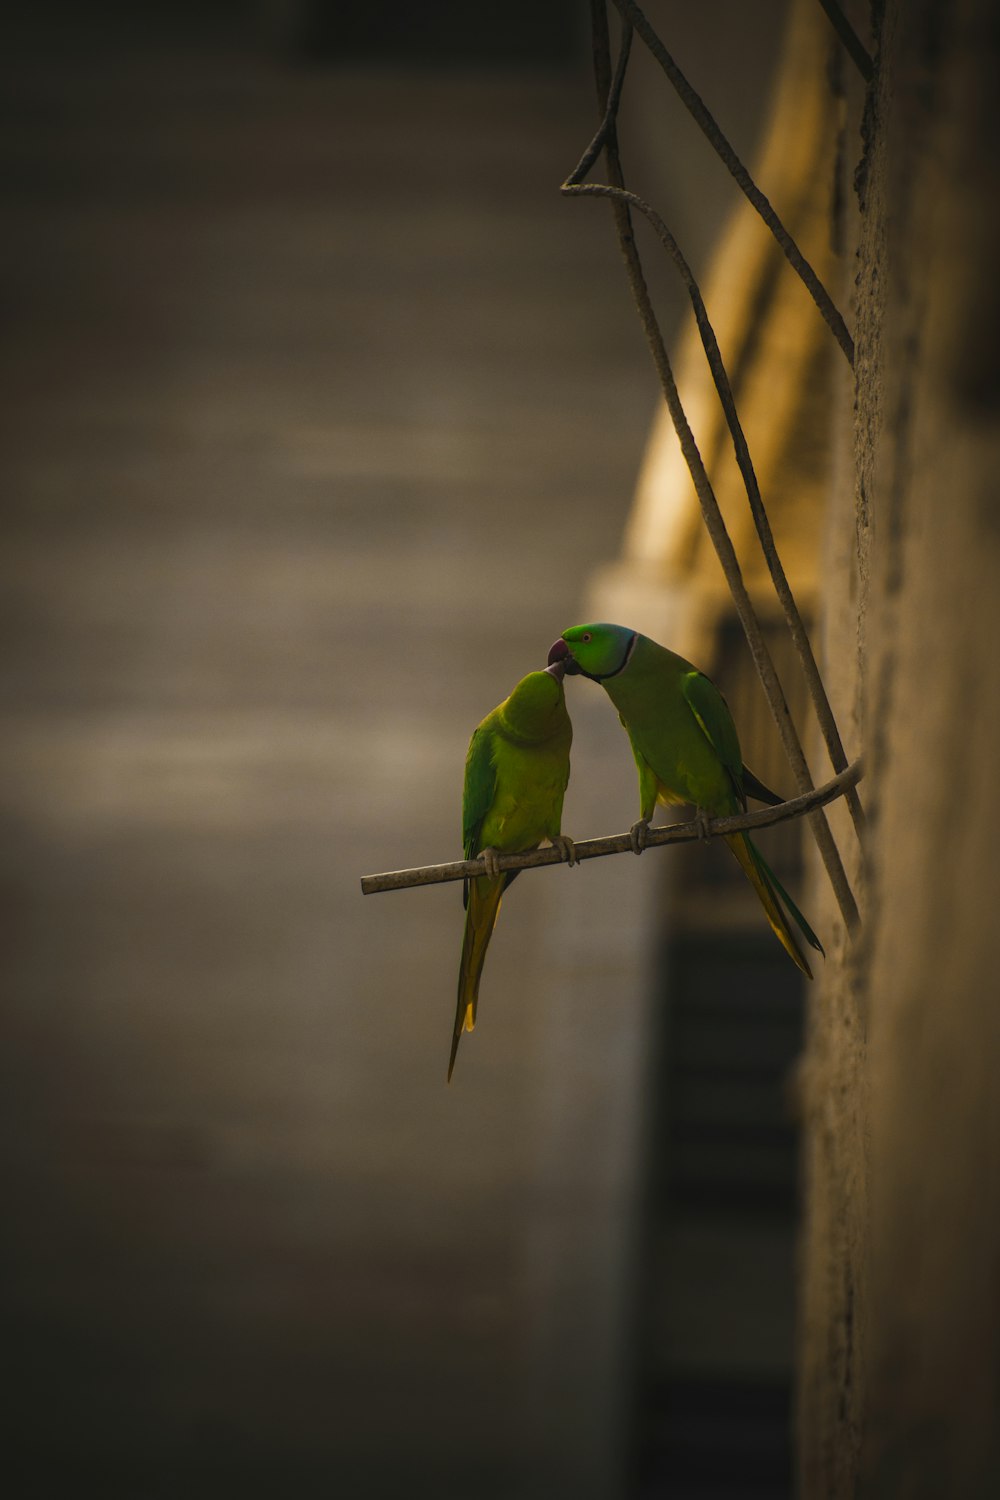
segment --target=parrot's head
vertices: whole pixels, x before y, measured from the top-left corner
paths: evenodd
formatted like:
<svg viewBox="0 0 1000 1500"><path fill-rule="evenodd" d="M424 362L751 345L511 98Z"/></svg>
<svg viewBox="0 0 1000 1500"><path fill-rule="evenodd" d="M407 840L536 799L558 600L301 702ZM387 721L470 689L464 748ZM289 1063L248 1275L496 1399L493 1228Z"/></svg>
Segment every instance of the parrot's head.
<svg viewBox="0 0 1000 1500"><path fill-rule="evenodd" d="M564 663L567 675L581 674L598 681L617 675L628 663L637 638L637 633L628 627L605 623L596 623L571 627L549 648L548 664Z"/></svg>
<svg viewBox="0 0 1000 1500"><path fill-rule="evenodd" d="M548 668L528 673L518 684L500 707L502 722L506 728L527 740L536 739L549 733L566 717L566 711L562 672Z"/></svg>

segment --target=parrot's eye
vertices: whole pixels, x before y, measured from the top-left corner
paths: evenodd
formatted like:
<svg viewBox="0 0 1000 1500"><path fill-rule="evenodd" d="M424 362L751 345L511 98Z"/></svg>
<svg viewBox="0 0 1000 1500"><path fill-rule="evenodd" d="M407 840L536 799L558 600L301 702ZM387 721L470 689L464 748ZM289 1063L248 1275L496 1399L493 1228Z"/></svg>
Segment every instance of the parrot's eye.
<svg viewBox="0 0 1000 1500"><path fill-rule="evenodd" d="M588 632L583 634L581 638L584 643L587 643L591 641L591 634Z"/></svg>

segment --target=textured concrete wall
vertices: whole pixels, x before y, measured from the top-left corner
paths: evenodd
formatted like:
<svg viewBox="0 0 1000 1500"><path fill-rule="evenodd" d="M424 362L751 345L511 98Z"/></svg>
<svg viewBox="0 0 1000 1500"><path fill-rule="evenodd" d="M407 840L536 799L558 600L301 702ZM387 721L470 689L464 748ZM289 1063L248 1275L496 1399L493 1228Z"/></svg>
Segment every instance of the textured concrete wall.
<svg viewBox="0 0 1000 1500"><path fill-rule="evenodd" d="M997 1349L1000 1344L1000 1111L995 1077L1000 1059L996 831L1000 804L995 762L1000 741L998 440L1000 223L996 115L986 105L1000 55L1000 24L989 0L942 6L931 0L891 0L880 15L880 74L867 110L861 175L855 421L843 410L844 447L854 446L855 515L843 483L831 515L828 650L832 679L847 723L863 723L871 823L867 936L855 954L837 951L815 1003L805 1075L808 1207L804 1237L800 1423L803 1496L972 1497L1000 1494Z"/></svg>

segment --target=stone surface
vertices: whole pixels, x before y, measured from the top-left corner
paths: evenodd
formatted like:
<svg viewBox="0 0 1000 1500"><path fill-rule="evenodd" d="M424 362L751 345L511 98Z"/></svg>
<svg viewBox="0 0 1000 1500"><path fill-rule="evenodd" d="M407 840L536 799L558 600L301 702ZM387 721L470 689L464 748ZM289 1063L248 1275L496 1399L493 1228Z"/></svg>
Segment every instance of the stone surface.
<svg viewBox="0 0 1000 1500"><path fill-rule="evenodd" d="M981 1499L1000 1489L997 1258L1000 1241L1000 1127L995 1080L1000 1050L997 1005L996 748L1000 727L997 483L997 249L1000 239L993 88L1000 45L995 8L973 0L948 8L920 0L888 0L881 20L879 81L868 107L861 174L853 518L843 495L831 524L831 610L828 639L840 704L864 730L868 772L863 787L871 815L867 938L854 956L838 955L814 1009L806 1082L810 1211L805 1233L802 1416L803 1495ZM851 429L842 408L841 434L847 448Z"/></svg>

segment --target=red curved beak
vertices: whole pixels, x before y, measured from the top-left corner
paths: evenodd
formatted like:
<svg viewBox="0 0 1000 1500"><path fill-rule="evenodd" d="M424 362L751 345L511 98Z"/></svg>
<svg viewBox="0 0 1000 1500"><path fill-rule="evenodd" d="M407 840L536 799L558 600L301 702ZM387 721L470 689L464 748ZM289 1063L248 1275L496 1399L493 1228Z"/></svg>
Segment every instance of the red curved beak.
<svg viewBox="0 0 1000 1500"><path fill-rule="evenodd" d="M572 656L569 646L562 637L554 642L549 651L547 660L550 667L560 663L567 675L576 675L580 670Z"/></svg>

